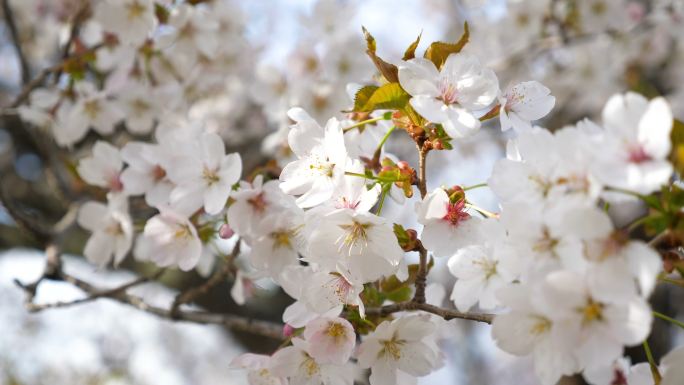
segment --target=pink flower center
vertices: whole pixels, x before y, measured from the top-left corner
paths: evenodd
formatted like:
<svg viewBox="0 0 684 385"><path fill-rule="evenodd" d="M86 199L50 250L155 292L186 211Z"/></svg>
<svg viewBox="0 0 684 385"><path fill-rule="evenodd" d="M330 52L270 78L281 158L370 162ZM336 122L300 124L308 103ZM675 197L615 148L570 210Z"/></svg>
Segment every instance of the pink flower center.
<svg viewBox="0 0 684 385"><path fill-rule="evenodd" d="M467 220L471 216L465 212L465 200L460 200L455 203L447 203L446 207L447 211L445 215L442 219L449 222L454 226L456 226L461 222Z"/></svg>
<svg viewBox="0 0 684 385"><path fill-rule="evenodd" d="M155 181L160 181L166 177L166 172L161 166L157 165L153 168L152 173L152 175Z"/></svg>
<svg viewBox="0 0 684 385"><path fill-rule="evenodd" d="M345 197L342 197L338 202L336 205L336 208L348 208L354 210L357 208L360 202L359 201L355 201L349 200Z"/></svg>
<svg viewBox="0 0 684 385"><path fill-rule="evenodd" d="M264 197L264 193L262 192L252 198L248 199L248 202L257 213L262 213L266 210L267 203Z"/></svg>
<svg viewBox="0 0 684 385"><path fill-rule="evenodd" d="M652 160L652 157L645 150L642 145L637 145L629 148L629 162L638 164L646 162Z"/></svg>
<svg viewBox="0 0 684 385"><path fill-rule="evenodd" d="M109 187L111 191L113 191L118 192L123 190L123 185L120 179L120 174L116 174L111 176L109 180Z"/></svg>
<svg viewBox="0 0 684 385"><path fill-rule="evenodd" d="M457 90L455 85L447 81L440 81L440 93L441 97L439 98L445 103L443 104L449 105L457 103Z"/></svg>

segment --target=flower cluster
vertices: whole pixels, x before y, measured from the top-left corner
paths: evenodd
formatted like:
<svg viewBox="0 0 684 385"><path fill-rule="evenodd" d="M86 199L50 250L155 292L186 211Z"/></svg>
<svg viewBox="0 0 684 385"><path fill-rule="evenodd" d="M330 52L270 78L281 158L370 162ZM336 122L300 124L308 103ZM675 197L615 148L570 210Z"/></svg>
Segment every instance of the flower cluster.
<svg viewBox="0 0 684 385"><path fill-rule="evenodd" d="M97 266L119 265L131 251L138 260L208 275L227 244L233 242L237 254L224 260L234 284L231 295L242 306L253 294L255 281L269 281L281 287L293 300L282 315L288 342L271 355L245 354L233 360L233 367L245 369L251 384L350 385L369 368L371 385L411 383L443 366L443 355L438 344L443 317L491 321L493 339L505 352L533 356L536 374L543 384L555 384L562 376L581 373L593 384L625 383L615 376L638 377L644 368L620 369L624 348L642 344L651 332L653 316L648 300L659 278L675 270L664 265L657 248L634 236L631 230L644 224L663 233L677 227L684 200L672 160L674 119L670 104L662 96L649 99L636 92L616 93L605 102L600 123L587 119L553 131L537 126L556 106L555 87L529 79L503 88L487 57L471 48L469 24L457 42L432 42L421 57L416 55L421 36L407 48L401 60L387 61L378 55L375 38L364 28L366 59L351 47L364 45L346 25L353 9L326 0L316 4L308 32L324 42L322 50L307 40L291 53L286 72L260 66L253 75L241 16L228 1L172 2L166 5L150 0L104 0L96 3L62 69L65 81L34 91L19 112L23 120L50 131L58 146L74 148L83 143L95 143L75 167L84 189L108 203L89 201L81 206L77 222L91 234L82 253ZM482 185L463 186L450 179L427 182L426 161L429 153L452 150L456 144L477 139L485 123L497 122L509 138L505 157L481 175ZM231 153L225 122L237 124L238 111L247 109L246 95L263 108L267 122L279 129L263 141L262 148L276 160L251 171L245 154ZM455 283L450 295L455 310L426 303L429 270L446 265ZM418 163L413 165L384 148L390 136L403 134L418 150ZM651 213L626 227L616 220L612 212L633 203L649 205ZM383 215L383 207L392 200L421 227L408 230ZM488 211L475 203L470 190L487 186L499 200L499 212ZM585 32L606 21L592 21L591 10L576 4L579 26L558 24ZM676 352L662 362L663 384L673 380L682 355ZM255 79L248 91L242 75ZM546 30L529 19L528 28ZM412 263L408 253L418 253L418 263ZM406 209L414 197L416 210ZM475 308L492 314L470 313ZM368 76L374 65L377 77Z"/></svg>

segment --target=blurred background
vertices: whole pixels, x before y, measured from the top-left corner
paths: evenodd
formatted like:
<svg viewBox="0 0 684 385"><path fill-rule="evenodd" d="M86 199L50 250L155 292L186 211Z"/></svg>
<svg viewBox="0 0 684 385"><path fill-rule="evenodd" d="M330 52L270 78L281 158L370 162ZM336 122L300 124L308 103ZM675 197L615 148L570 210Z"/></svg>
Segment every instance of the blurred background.
<svg viewBox="0 0 684 385"><path fill-rule="evenodd" d="M286 160L287 109L301 105L321 123L351 106L348 83L371 84L375 71L366 55L361 26L365 26L376 38L379 55L389 62L398 62L405 48L422 32L419 53L433 40L456 41L463 31L463 21L470 23L471 42L465 47L497 72L502 89L521 81L538 80L549 88L558 101L550 116L540 124L554 130L586 117L597 118L605 101L612 93L635 89L649 97L664 95L672 104L676 117L684 117L684 45L684 2L677 0L395 0L268 0L231 1L213 0L229 7L226 36L221 38L222 60L201 71L202 79L188 75L178 92L186 92L189 103L175 112L201 121L224 138L229 150L242 153L246 172L269 162L276 168ZM44 240L25 230L27 224L50 227L69 215L75 202L104 195L86 186L73 171L77 160L88 154L98 135L93 133L68 150L60 149L14 106L3 109L0 124L0 303L0 385L69 384L185 384L202 385L247 383L242 374L227 367L231 359L243 351L271 353L280 342L217 327L164 320L107 299L31 314L24 308L25 294L13 281L28 283L40 277L45 266ZM60 60L81 11L89 6L89 0L2 0L4 21L0 30L0 106L10 106L22 89L22 67L14 42L20 41L31 78ZM446 367L418 381L423 384L536 384L530 360L509 356L496 348L489 335L489 326L454 320L445 332ZM509 133L501 133L497 120L484 126L476 136L456 143L454 151L433 152L428 159L428 190L443 185L473 185L486 181L496 160L503 157ZM245 306L238 306L230 296L233 276L196 301L199 306L216 313L233 313L276 322L291 299L268 282L255 282L252 295ZM108 288L152 272L153 267L129 258L116 270L98 269L79 257L88 234L76 226L67 226L59 236L66 272ZM176 292L202 283L220 261L210 261L204 271L185 273L167 270L157 281L136 287L133 292L160 306L169 306ZM43 304L84 298L84 294L67 283L47 281L40 285L34 301ZM663 286L654 294L653 305L660 312L680 318L682 295ZM673 330L657 321L651 344L657 357L683 341ZM412 141L404 135L392 135L387 150L414 165L417 159ZM407 227L416 228L411 200L402 206L390 201L383 214ZM444 268L429 275L437 295L449 293L454 282ZM497 211L497 200L486 188L473 191L472 200L488 210ZM85 22L79 27L82 42L96 41L96 27ZM118 144L141 137L118 131L109 139ZM106 73L109 69L102 56L92 65ZM634 361L643 361L641 350L629 352ZM563 380L565 384L583 384L581 377ZM8 9L16 26L7 24ZM157 1L167 7L179 1ZM229 244L220 244L221 250L230 250Z"/></svg>

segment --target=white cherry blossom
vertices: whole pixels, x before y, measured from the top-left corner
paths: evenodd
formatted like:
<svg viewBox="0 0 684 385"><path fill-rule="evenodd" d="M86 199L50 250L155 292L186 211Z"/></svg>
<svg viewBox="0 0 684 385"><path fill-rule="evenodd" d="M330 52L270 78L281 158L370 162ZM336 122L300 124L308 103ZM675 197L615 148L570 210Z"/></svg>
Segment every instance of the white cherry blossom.
<svg viewBox="0 0 684 385"><path fill-rule="evenodd" d="M479 129L480 121L473 115L473 111L482 110L491 104L496 98L499 92L498 80L493 71L482 66L476 57L467 53L450 54L440 71L430 60L422 58L412 59L399 65L399 80L401 85L412 97L410 103L416 111L430 121L442 124L448 135L454 138L459 138L468 136Z"/></svg>
<svg viewBox="0 0 684 385"><path fill-rule="evenodd" d="M133 225L128 209L127 197L121 194L109 193L107 205L92 201L86 202L80 209L78 215L78 224L92 233L85 246L83 253L86 258L100 267L104 266L113 259L114 266L118 265L125 257L131 248L134 234Z"/></svg>
<svg viewBox="0 0 684 385"><path fill-rule="evenodd" d="M529 81L517 84L509 89L499 99L499 103L501 104L499 116L500 116L501 129L505 131L511 128L518 131L530 130L532 127L531 122L542 118L550 112L555 103L555 97L550 95L550 90L537 81Z"/></svg>
<svg viewBox="0 0 684 385"><path fill-rule="evenodd" d="M425 376L441 366L441 354L431 339L436 327L428 316L414 315L404 317L391 321L384 321L370 334L364 338L357 354L358 363L363 368L371 368L370 385L393 385L398 383L397 378L405 376L420 377Z"/></svg>
<svg viewBox="0 0 684 385"><path fill-rule="evenodd" d="M313 358L322 363L329 363L344 364L349 360L356 341L356 335L353 327L349 321L339 318L318 318L307 323L303 333L304 338L310 343L309 348L309 352Z"/></svg>
<svg viewBox="0 0 684 385"><path fill-rule="evenodd" d="M352 365L349 362L342 365L318 362L312 355L312 344L300 338L293 338L292 345L278 350L273 356L273 373L279 376L289 378L289 385L352 385L355 376L355 372Z"/></svg>
<svg viewBox="0 0 684 385"><path fill-rule="evenodd" d="M160 208L160 213L147 221L142 236L138 238L135 252L137 257L142 260L150 260L162 267L177 266L182 270L187 271L195 267L199 261L202 253L202 243L193 224L184 216L170 209Z"/></svg>
<svg viewBox="0 0 684 385"><path fill-rule="evenodd" d="M250 385L288 385L287 379L283 377L277 377L272 373L273 357L265 355L246 353L236 357L231 361L230 366L236 368L247 369L247 380Z"/></svg>
<svg viewBox="0 0 684 385"><path fill-rule="evenodd" d="M317 264L327 271L335 271L340 268L349 272L353 277L357 277L363 282L371 282L383 276L388 276L394 274L403 258L404 253L399 245L390 223L385 218L364 212L356 212L350 209L339 209L322 216L316 227L309 236L307 260Z"/></svg>
<svg viewBox="0 0 684 385"><path fill-rule="evenodd" d="M123 167L122 156L117 148L105 141L97 141L93 147L91 156L80 160L77 169L80 177L88 184L104 188L115 192L123 190L121 175L121 171Z"/></svg>
<svg viewBox="0 0 684 385"><path fill-rule="evenodd" d="M168 172L169 179L176 184L170 195L170 203L172 207L185 215L189 215L203 207L208 214L217 214L225 207L233 185L238 181L242 170L242 162L239 154L235 153L226 155L223 141L217 134L205 133L200 136L187 153L172 160Z"/></svg>
<svg viewBox="0 0 684 385"><path fill-rule="evenodd" d="M297 159L284 167L280 176L282 191L292 195L299 195L297 202L302 208L309 208L330 199L335 189L335 184L344 174L348 159L344 143L342 128L338 120L333 118L328 121L324 129L319 126L310 116L300 109L291 109L288 114L297 122L292 128L288 137L289 144Z"/></svg>
<svg viewBox="0 0 684 385"><path fill-rule="evenodd" d="M417 221L423 225L421 240L424 246L438 257L452 256L460 248L476 242L474 238L478 229L479 219L471 217L465 204L465 199L460 199L453 203L443 188L437 188L416 205Z"/></svg>
<svg viewBox="0 0 684 385"><path fill-rule="evenodd" d="M650 193L658 189L670 179L673 169L667 158L671 150L670 134L673 124L673 119L669 104L662 96L649 101L640 94L630 93L614 95L606 104L602 113L605 130L605 138L601 146L597 148L597 163L595 169L597 176L609 186L626 189L644 194Z"/></svg>
<svg viewBox="0 0 684 385"><path fill-rule="evenodd" d="M157 21L154 11L154 2L151 0L103 0L96 5L95 12L95 17L97 21L101 23L106 32L115 33L120 41L126 44L139 45L149 36L156 26Z"/></svg>

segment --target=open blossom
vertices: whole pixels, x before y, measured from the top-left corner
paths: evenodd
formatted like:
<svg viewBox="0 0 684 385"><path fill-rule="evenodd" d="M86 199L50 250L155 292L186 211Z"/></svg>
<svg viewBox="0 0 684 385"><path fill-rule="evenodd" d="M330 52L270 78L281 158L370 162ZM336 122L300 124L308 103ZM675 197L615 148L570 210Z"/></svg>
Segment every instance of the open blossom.
<svg viewBox="0 0 684 385"><path fill-rule="evenodd" d="M255 236L259 236L265 233L264 225L268 225L267 218L272 217L283 212L291 212L296 213L300 211L292 197L283 193L279 186L279 182L275 180L268 181L264 184L262 175L258 175L251 184L243 181L240 182L240 188L231 195L234 201L227 210L227 217L229 222L234 230L243 237L249 238Z"/></svg>
<svg viewBox="0 0 684 385"><path fill-rule="evenodd" d="M521 356L531 354L533 358L535 372L543 385L555 385L563 375L571 375L579 370L579 364L573 354L572 347L575 342L570 334L563 332L563 322L553 320L550 310L539 304L534 298L539 294L538 290L527 285L515 284L499 291L497 295L501 302L511 310L509 312L495 316L492 325L492 336L499 347L509 353Z"/></svg>
<svg viewBox="0 0 684 385"><path fill-rule="evenodd" d="M507 144L507 158L497 161L488 182L489 186L502 202L523 202L536 203L569 196L581 198L590 203L596 203L602 188L592 173L593 159L590 149L596 145L594 136L578 128L568 128L562 129L553 134L547 130L536 127L531 130L518 133L518 137Z"/></svg>
<svg viewBox="0 0 684 385"><path fill-rule="evenodd" d="M258 232L259 236L255 237L251 243L252 248L249 254L249 258L251 263L254 268L265 273L276 280L286 266L299 264L299 256L303 251L303 246L298 234L303 225L304 213L300 208L295 207L288 211L271 214L263 223L260 227Z"/></svg>
<svg viewBox="0 0 684 385"><path fill-rule="evenodd" d="M112 100L106 92L97 90L94 84L87 81L82 81L75 84L76 99L71 107L58 125L54 127L55 140L62 146L72 145L83 138L91 127L100 134L107 135L113 133L115 125L124 118L124 113L116 101Z"/></svg>
<svg viewBox="0 0 684 385"><path fill-rule="evenodd" d="M78 216L78 224L93 233L86 243L84 250L84 256L90 261L101 267L106 265L113 258L115 267L123 260L131 248L133 241L133 224L129 214L127 197L121 194L109 193L107 205L94 201L87 202L80 208Z"/></svg>
<svg viewBox="0 0 684 385"><path fill-rule="evenodd" d="M138 45L144 42L154 29L156 25L157 20L155 16L154 4L152 0L105 0L98 3L95 12L95 17L98 22L102 24L104 30L108 32L116 34L119 40L126 44Z"/></svg>
<svg viewBox="0 0 684 385"><path fill-rule="evenodd" d="M506 246L489 243L485 245L473 245L460 249L452 256L448 262L449 271L457 278L451 297L459 311L466 312L477 302L482 310L492 310L499 305L495 295L497 290L517 278L515 265L518 260L514 258L510 250L506 251Z"/></svg>
<svg viewBox="0 0 684 385"><path fill-rule="evenodd" d="M453 138L459 138L467 136L479 129L480 121L471 112L486 108L495 100L499 92L498 79L492 70L483 67L475 56L467 53L455 53L450 55L439 71L429 59L417 58L401 63L398 75L401 86L412 96L411 105L420 115L433 122L442 124L447 134Z"/></svg>
<svg viewBox="0 0 684 385"><path fill-rule="evenodd" d="M104 141L97 141L93 147L91 156L81 159L77 167L77 171L82 179L89 184L104 188L113 191L121 191L123 187L121 179L121 172L123 165L122 158L119 149Z"/></svg>
<svg viewBox="0 0 684 385"><path fill-rule="evenodd" d="M523 279L536 276L542 276L551 271L561 267L578 271L583 271L586 263L584 256L584 241L607 236L612 233L613 227L609 217L602 210L579 199L566 198L546 205L527 203L511 203L502 205L501 221L509 235L510 244L520 258L519 262L523 267L524 274Z"/></svg>
<svg viewBox="0 0 684 385"><path fill-rule="evenodd" d="M648 194L658 189L670 179L673 169L668 159L671 147L670 134L673 124L672 112L666 100L661 97L649 101L641 95L629 92L623 95L619 94L611 97L603 109L602 118L605 129L604 141L596 149L597 155L596 174L606 185L629 190L644 194Z"/></svg>
<svg viewBox="0 0 684 385"><path fill-rule="evenodd" d="M600 237L598 236L585 242L585 258L590 262L586 270L587 284L599 295L599 299L609 301L620 301L628 300L632 297L639 295L646 299L650 296L656 285L658 274L662 271L663 265L660 255L645 243L641 241L626 239L623 233L617 231Z"/></svg>
<svg viewBox="0 0 684 385"><path fill-rule="evenodd" d="M322 269L333 272L340 268L349 271L353 277L357 277L363 282L369 282L395 273L403 259L404 253L399 245L390 223L385 218L364 212L356 212L350 209L339 209L322 216L316 227L310 235L307 261L318 264Z"/></svg>
<svg viewBox="0 0 684 385"><path fill-rule="evenodd" d="M127 165L126 169L121 173L121 179L126 194L133 195L137 195L144 194L146 203L154 207L158 207L164 205L168 205L170 194L175 185L168 179L166 169L171 156L169 147L162 144L153 144L132 141L127 143L121 150L121 156Z"/></svg>
<svg viewBox="0 0 684 385"><path fill-rule="evenodd" d="M649 335L653 318L649 305L643 297L635 296L626 300L608 302L599 299L601 294L592 287L586 284L586 279L580 274L573 272L560 270L550 274L545 278L539 299L550 312L553 321L564 323L563 333L574 337L573 349L581 368L591 368L608 365L621 356L624 347L638 345Z"/></svg>
<svg viewBox="0 0 684 385"><path fill-rule="evenodd" d="M238 181L242 170L242 162L239 154L235 153L226 155L223 141L219 135L212 133L205 133L200 136L196 144L189 149L195 150L172 160L169 170L169 177L176 185L170 196L170 203L173 208L188 216L203 207L208 214L217 214L225 207L233 185Z"/></svg>
<svg viewBox="0 0 684 385"><path fill-rule="evenodd" d="M555 103L555 97L550 95L550 90L537 81L529 81L520 83L507 90L505 94L500 97L500 118L501 128L504 132L512 127L517 131L530 130L532 127L531 122L542 118L550 112Z"/></svg>
<svg viewBox="0 0 684 385"><path fill-rule="evenodd" d="M292 345L278 350L273 356L273 373L281 377L288 377L290 385L352 385L355 375L352 364L348 363L341 365L321 362L315 359L312 355L312 348L313 344L300 338L293 338Z"/></svg>
<svg viewBox="0 0 684 385"><path fill-rule="evenodd" d="M352 279L339 272L330 273L323 271L313 272L310 267L292 265L285 268L277 280L286 293L297 300L284 311L283 321L295 327L303 327L310 321L318 317L336 317L341 313L345 305L358 307L360 315L364 316L364 306L359 294L363 291L363 284L355 283L359 279Z"/></svg>
<svg viewBox="0 0 684 385"><path fill-rule="evenodd" d="M293 195L298 195L297 204L304 208L312 207L330 199L334 191L336 181L344 175L348 159L344 144L343 133L338 120L333 118L328 121L324 129L319 126L310 116L300 109L291 109L288 114L297 122L292 128L288 137L288 142L297 159L284 167L280 176L281 183L280 187L286 193Z"/></svg>
<svg viewBox="0 0 684 385"><path fill-rule="evenodd" d="M472 218L465 206L465 198L452 202L444 189L438 188L426 196L423 201L416 204L416 209L418 222L424 225L421 235L421 240L424 246L438 257L452 256L457 249L477 241L473 238L477 230L479 219Z"/></svg>
<svg viewBox="0 0 684 385"><path fill-rule="evenodd" d="M202 251L202 243L193 224L185 217L170 209L160 207L160 213L147 221L142 235L138 240L135 251L138 258L144 260L150 260L162 267L178 265L181 270L187 271L195 267L199 261Z"/></svg>
<svg viewBox="0 0 684 385"><path fill-rule="evenodd" d="M269 356L250 353L245 353L233 359L230 364L230 367L246 369L247 371L247 380L250 385L288 385L287 379L283 377L278 377L272 373L273 357Z"/></svg>
<svg viewBox="0 0 684 385"><path fill-rule="evenodd" d="M343 364L348 361L355 345L356 336L353 326L346 320L342 318L322 318L311 320L306 326L303 334L305 339L310 343L309 352L318 362Z"/></svg>
<svg viewBox="0 0 684 385"><path fill-rule="evenodd" d="M204 9L183 3L173 9L168 23L171 28L166 35L162 35L159 39L159 45L166 48L171 46L178 56L187 57L194 61L200 54L208 58L213 58L216 54L219 43L219 37L217 33L219 26L218 22L214 19L207 9Z"/></svg>
<svg viewBox="0 0 684 385"><path fill-rule="evenodd" d="M363 368L371 368L370 385L393 385L398 383L398 379L404 376L421 377L427 375L441 366L441 356L439 350L431 339L436 327L428 316L414 315L404 317L391 321L384 321L370 334L363 339L357 357L359 365Z"/></svg>
<svg viewBox="0 0 684 385"><path fill-rule="evenodd" d="M117 94L121 107L125 112L124 122L128 131L134 134L147 134L151 132L157 119L161 112L161 108L158 101L158 93L151 86L142 84L135 82L128 82L124 88Z"/></svg>

